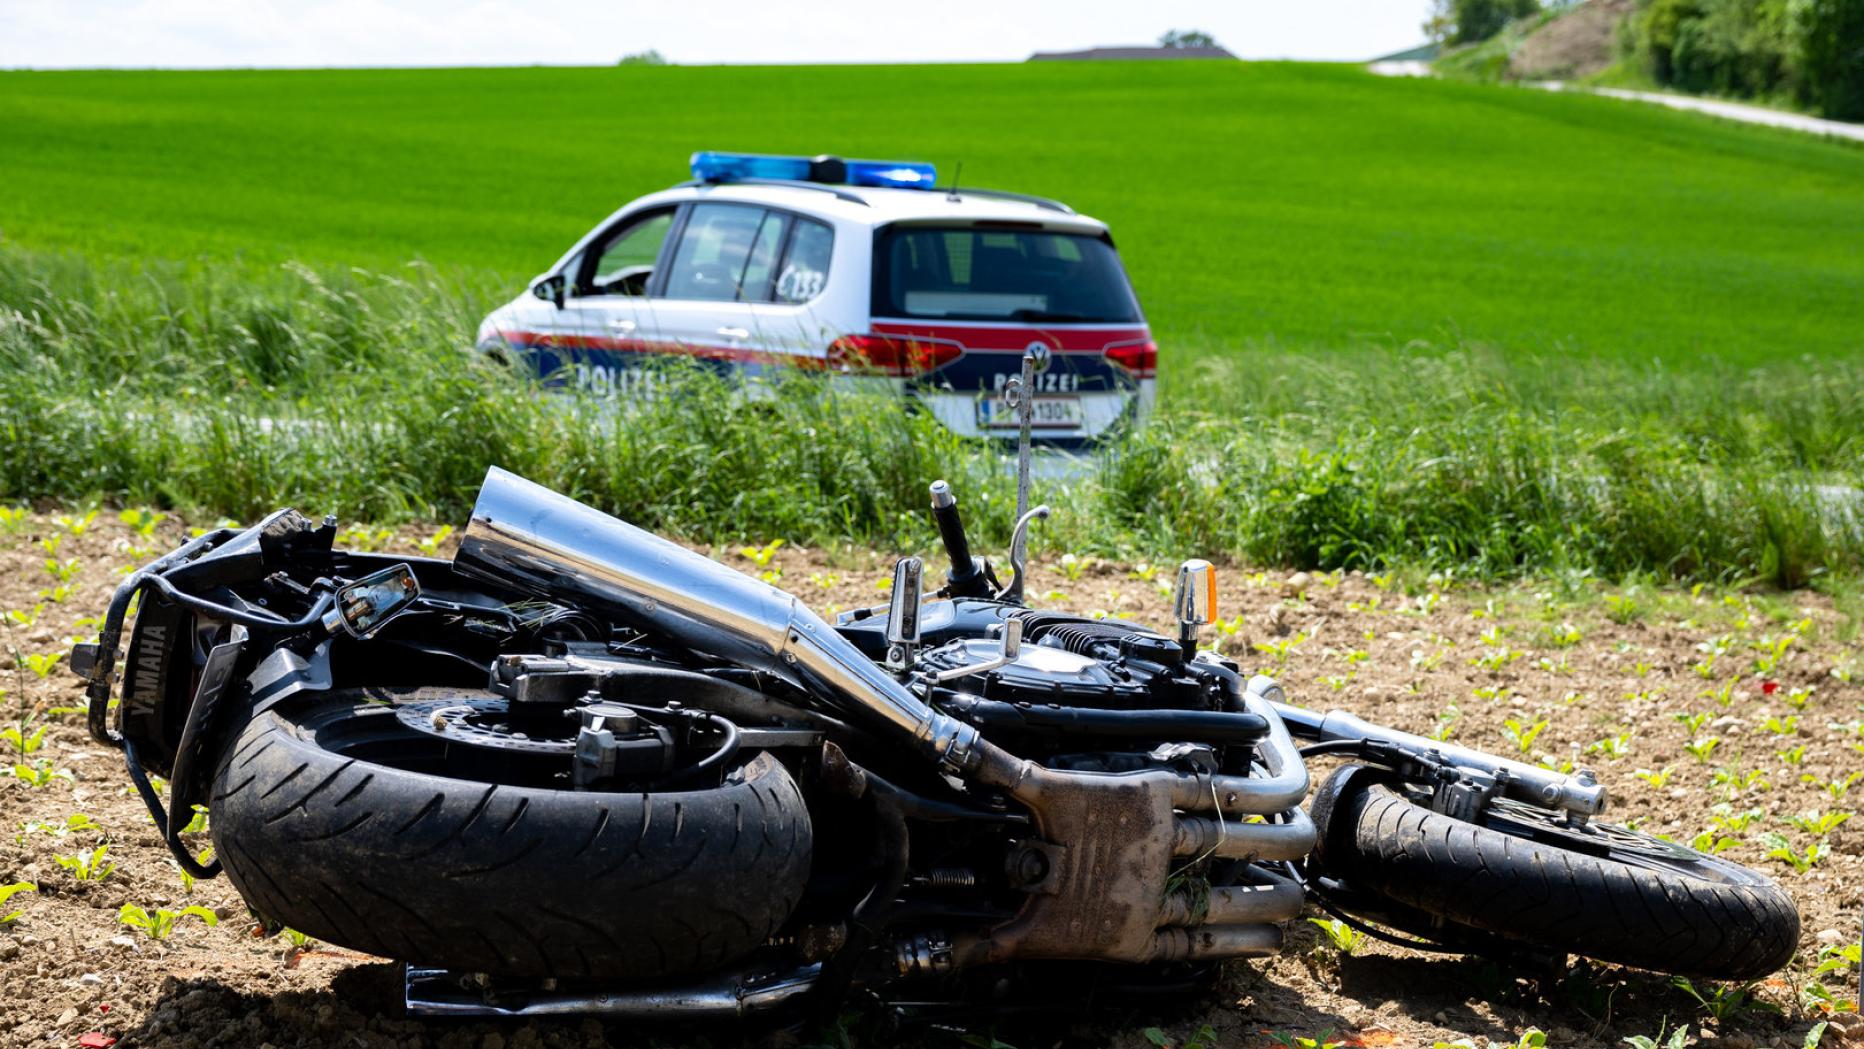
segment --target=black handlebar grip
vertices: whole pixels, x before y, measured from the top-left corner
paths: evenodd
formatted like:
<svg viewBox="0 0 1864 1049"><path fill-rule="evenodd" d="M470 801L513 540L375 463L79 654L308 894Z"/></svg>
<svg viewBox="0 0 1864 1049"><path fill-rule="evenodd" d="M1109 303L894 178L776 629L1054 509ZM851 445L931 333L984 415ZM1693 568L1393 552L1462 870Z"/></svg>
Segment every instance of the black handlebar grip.
<svg viewBox="0 0 1864 1049"><path fill-rule="evenodd" d="M934 519L952 566L950 576L953 583L965 583L979 574L979 568L970 552L967 539L954 496L948 483L939 479L930 486L931 504Z"/></svg>

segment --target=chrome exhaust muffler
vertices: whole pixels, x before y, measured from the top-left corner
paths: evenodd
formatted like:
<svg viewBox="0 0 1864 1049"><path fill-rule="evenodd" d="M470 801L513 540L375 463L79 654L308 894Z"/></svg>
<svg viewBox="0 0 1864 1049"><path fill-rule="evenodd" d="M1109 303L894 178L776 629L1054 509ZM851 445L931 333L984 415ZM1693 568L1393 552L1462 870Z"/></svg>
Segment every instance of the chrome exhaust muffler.
<svg viewBox="0 0 1864 1049"><path fill-rule="evenodd" d="M851 712L865 712L914 737L955 773L973 770L984 746L975 727L933 709L869 659L793 595L498 467L489 468L453 565L461 572L539 598L584 604L616 620L661 634L700 654L747 666L841 699Z"/></svg>

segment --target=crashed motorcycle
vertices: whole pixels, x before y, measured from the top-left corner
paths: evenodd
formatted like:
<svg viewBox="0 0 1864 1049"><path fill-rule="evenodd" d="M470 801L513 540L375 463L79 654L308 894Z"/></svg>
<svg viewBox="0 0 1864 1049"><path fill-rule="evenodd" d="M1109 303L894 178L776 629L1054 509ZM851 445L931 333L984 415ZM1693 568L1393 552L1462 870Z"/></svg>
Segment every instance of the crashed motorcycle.
<svg viewBox="0 0 1864 1049"><path fill-rule="evenodd" d="M929 504L951 565L934 591L918 558L899 561L887 604L824 620L793 595L495 467L450 561L337 550L335 524L282 509L251 528L210 531L128 576L109 606L99 640L72 657L88 686L90 732L117 748L177 863L198 878L226 873L261 923L407 964L407 1007L417 1015L599 1014L674 1018L729 1017L863 999L930 1009L1033 1000L1033 987L1054 987L1076 1006L1090 993L1181 992L1203 986L1224 960L1272 955L1305 906L1404 945L1548 963L1573 955L1689 976L1749 981L1785 965L1797 947L1799 918L1790 897L1762 874L1603 819L1607 792L1585 772L1567 775L1288 702L1278 684L1198 645L1218 600L1210 564L1185 562L1165 629L1031 608L1023 599L1027 535L1046 507L1021 515L1004 569L972 553L952 490L934 483ZM212 860L194 854L181 829L202 806L211 814ZM1338 766L1311 790L1309 761Z"/></svg>

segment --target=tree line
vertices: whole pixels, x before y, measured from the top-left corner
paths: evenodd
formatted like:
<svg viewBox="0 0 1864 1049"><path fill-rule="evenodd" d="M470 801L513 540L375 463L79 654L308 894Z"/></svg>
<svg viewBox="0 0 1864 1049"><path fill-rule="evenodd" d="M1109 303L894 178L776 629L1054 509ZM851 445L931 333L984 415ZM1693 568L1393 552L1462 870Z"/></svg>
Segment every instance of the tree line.
<svg viewBox="0 0 1864 1049"><path fill-rule="evenodd" d="M1661 86L1682 91L1797 103L1834 119L1864 119L1864 0L1643 0L1619 28L1620 58ZM1514 21L1541 15L1547 9L1540 0L1436 0L1424 30L1434 39L1451 46L1473 44L1493 37Z"/></svg>

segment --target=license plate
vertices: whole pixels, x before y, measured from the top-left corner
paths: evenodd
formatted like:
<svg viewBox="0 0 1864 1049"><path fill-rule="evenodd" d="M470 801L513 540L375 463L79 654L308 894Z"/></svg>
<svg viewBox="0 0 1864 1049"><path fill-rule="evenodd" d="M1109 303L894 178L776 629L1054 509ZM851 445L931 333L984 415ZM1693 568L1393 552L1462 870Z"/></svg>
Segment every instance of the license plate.
<svg viewBox="0 0 1864 1049"><path fill-rule="evenodd" d="M1080 398L1075 396L1038 396L1033 400L1032 429L1080 429L1084 424L1084 414ZM1015 429L1021 426L1017 411L1001 397L980 399L977 406L979 428L991 430Z"/></svg>

